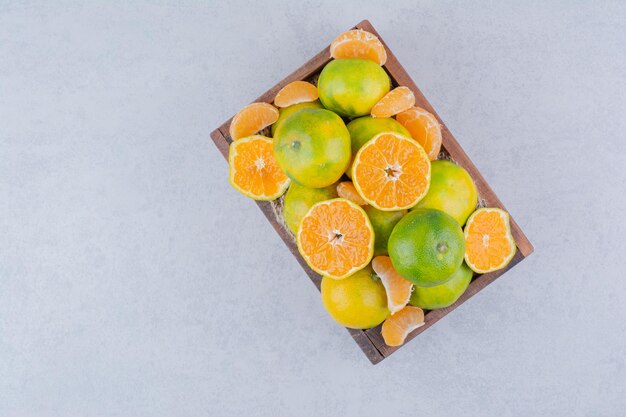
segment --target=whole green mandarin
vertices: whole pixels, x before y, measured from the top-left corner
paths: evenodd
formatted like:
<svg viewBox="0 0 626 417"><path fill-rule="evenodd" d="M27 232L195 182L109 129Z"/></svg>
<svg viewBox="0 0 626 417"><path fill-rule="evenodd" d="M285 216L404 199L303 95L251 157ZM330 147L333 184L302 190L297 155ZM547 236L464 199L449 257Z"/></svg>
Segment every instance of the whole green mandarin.
<svg viewBox="0 0 626 417"><path fill-rule="evenodd" d="M305 108L298 111L286 118L277 128L274 137L274 152L277 163L287 176L298 184L312 188L320 188L328 186L336 182L343 174L347 168L350 161L350 135L342 119L330 110Z"/></svg>
<svg viewBox="0 0 626 417"><path fill-rule="evenodd" d="M346 117L356 117L368 115L373 107L390 89L390 83L388 75L380 65L365 59L336 59L329 62L321 72L318 81L319 98L324 107Z"/></svg>
<svg viewBox="0 0 626 417"><path fill-rule="evenodd" d="M401 219L394 228L388 242L388 249L390 258L395 269L399 274L416 285L427 287L438 285L446 282L459 267L463 261L465 253L465 241L462 229L456 220L440 210L421 208L412 211Z"/></svg>

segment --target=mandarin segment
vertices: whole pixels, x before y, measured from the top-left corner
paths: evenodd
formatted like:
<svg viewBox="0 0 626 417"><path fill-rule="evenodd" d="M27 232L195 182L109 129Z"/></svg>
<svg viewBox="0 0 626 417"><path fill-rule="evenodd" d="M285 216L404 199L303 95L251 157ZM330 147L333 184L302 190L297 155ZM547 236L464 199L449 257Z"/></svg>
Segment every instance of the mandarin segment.
<svg viewBox="0 0 626 417"><path fill-rule="evenodd" d="M348 200L342 198L338 198L315 204L304 217L301 222L297 235L297 244L300 253L312 269L321 274L336 279L342 279L366 266L370 261L373 255L374 241L374 233L368 217L361 207Z"/></svg>
<svg viewBox="0 0 626 417"><path fill-rule="evenodd" d="M442 137L441 128L439 123L435 116L424 109L419 107L413 107L396 115L396 120L408 130L413 138L422 145L431 160L437 159L442 143Z"/></svg>
<svg viewBox="0 0 626 417"><path fill-rule="evenodd" d="M392 90L383 97L371 110L371 116L377 118L388 118L407 110L414 106L415 102L415 94L407 87L401 86Z"/></svg>
<svg viewBox="0 0 626 417"><path fill-rule="evenodd" d="M510 216L506 211L496 208L482 208L475 211L469 218L464 231L466 247L465 260L469 267L477 273L489 273L504 268L511 260L516 252L516 245L510 230Z"/></svg>
<svg viewBox="0 0 626 417"><path fill-rule="evenodd" d="M388 303L388 307L392 315L404 308L410 300L413 284L398 274L393 267L391 260L388 256L377 256L372 261L372 267L382 282L386 290Z"/></svg>
<svg viewBox="0 0 626 417"><path fill-rule="evenodd" d="M282 108L305 102L312 102L318 99L318 90L316 86L308 82L302 81L295 81L288 84L279 91L275 97L274 104L278 107Z"/></svg>
<svg viewBox="0 0 626 417"><path fill-rule="evenodd" d="M277 121L279 116L279 112L277 108L268 103L252 103L239 111L232 119L229 129L229 134L234 141L254 134L258 132Z"/></svg>
<svg viewBox="0 0 626 417"><path fill-rule="evenodd" d="M382 326L381 333L385 342L389 346L399 346L403 344L409 333L425 324L425 319L423 310L421 308L412 306L406 306L400 311L386 319Z"/></svg>
<svg viewBox="0 0 626 417"><path fill-rule="evenodd" d="M331 57L336 59L351 58L358 58L370 60L380 65L385 65L387 57L385 48L381 41L373 34L361 29L355 29L343 33L333 40L330 46L330 53Z"/></svg>
<svg viewBox="0 0 626 417"><path fill-rule="evenodd" d="M364 206L368 204L358 193L356 189L351 181L342 181L337 186L337 193L339 197L347 199L351 201L360 206Z"/></svg>
<svg viewBox="0 0 626 417"><path fill-rule="evenodd" d="M281 196L289 186L290 180L279 167L274 157L272 140L263 136L255 135L232 142L229 149L229 174L231 185L237 190L243 194L256 200L273 200Z"/></svg>
<svg viewBox="0 0 626 417"><path fill-rule="evenodd" d="M363 199L370 204L379 209L389 211L406 209L414 206L427 193L430 182L430 161L423 148L414 141L396 133L385 132L376 136L363 146L356 155L353 167L352 177L354 185Z"/></svg>

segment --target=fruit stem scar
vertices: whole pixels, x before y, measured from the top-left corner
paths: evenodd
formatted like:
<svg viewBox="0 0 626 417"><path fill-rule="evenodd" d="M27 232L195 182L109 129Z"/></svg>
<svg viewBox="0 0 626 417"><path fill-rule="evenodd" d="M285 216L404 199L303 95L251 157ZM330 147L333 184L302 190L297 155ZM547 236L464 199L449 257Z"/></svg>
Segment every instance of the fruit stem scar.
<svg viewBox="0 0 626 417"><path fill-rule="evenodd" d="M329 235L329 243L334 246L341 243L343 239L343 234L338 230L333 230Z"/></svg>
<svg viewBox="0 0 626 417"><path fill-rule="evenodd" d="M300 141L296 140L293 140L291 144L291 148L295 150L299 150L301 145Z"/></svg>
<svg viewBox="0 0 626 417"><path fill-rule="evenodd" d="M401 172L398 166L394 166L388 165L384 170L387 177L389 179L393 181L396 181L401 173Z"/></svg>
<svg viewBox="0 0 626 417"><path fill-rule="evenodd" d="M439 242L436 247L438 252L440 253L444 253L447 252L448 249L446 244L443 242Z"/></svg>

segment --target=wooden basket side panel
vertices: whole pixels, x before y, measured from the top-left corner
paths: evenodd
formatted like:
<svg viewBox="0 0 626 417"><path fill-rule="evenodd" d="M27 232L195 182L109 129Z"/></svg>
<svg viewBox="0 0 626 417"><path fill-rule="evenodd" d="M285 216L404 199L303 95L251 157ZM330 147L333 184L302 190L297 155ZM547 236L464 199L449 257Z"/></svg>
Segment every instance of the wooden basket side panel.
<svg viewBox="0 0 626 417"><path fill-rule="evenodd" d="M479 194L488 206L506 209L498 198L425 97L370 22L365 20L354 26L375 33L387 50L388 60L384 67L395 85L403 85L412 89L416 97L416 105L424 108L436 116L442 127L443 146L453 160L466 169L475 181ZM477 276L456 303L447 308L428 312L426 316L426 324L409 335L406 342L414 338L526 257L534 250L532 246L513 218L511 218L511 229L519 250L507 268L493 273ZM385 344L380 333L380 326L365 331L349 329L348 331L371 362L375 364L396 351L399 347L390 347ZM255 100L255 102L272 102L278 91L292 81L308 79L320 71L330 60L329 47L327 47L306 63ZM309 267L299 253L296 245L289 231L277 221L271 202L257 202L258 206L315 285L320 290L321 277ZM211 137L222 155L227 159L229 146L232 141L229 135L229 128L232 117L211 133Z"/></svg>

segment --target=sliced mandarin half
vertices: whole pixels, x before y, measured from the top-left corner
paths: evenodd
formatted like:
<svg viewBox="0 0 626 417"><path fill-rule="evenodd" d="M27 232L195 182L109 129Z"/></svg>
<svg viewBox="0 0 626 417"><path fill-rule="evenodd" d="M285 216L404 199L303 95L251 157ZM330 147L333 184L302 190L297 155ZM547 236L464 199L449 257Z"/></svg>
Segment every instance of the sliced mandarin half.
<svg viewBox="0 0 626 417"><path fill-rule="evenodd" d="M355 157L352 174L353 184L363 199L376 208L385 211L401 210L413 207L427 193L430 183L431 170L430 161L423 148L415 141L393 132L384 132L377 135L360 148Z"/></svg>
<svg viewBox="0 0 626 417"><path fill-rule="evenodd" d="M362 208L350 201L342 198L320 202L312 206L302 220L297 235L297 245L300 253L311 268L322 275L336 279L345 278L368 265L373 255L374 245L374 232L368 217Z"/></svg>
<svg viewBox="0 0 626 417"><path fill-rule="evenodd" d="M347 199L351 201L360 206L364 206L368 204L359 194L351 181L341 181L337 186L336 190L339 197Z"/></svg>
<svg viewBox="0 0 626 417"><path fill-rule="evenodd" d="M424 109L419 107L412 107L409 109L401 112L396 115L396 120L406 128L410 132L412 137L426 150L430 160L435 160L440 152L442 141L441 127L435 116Z"/></svg>
<svg viewBox="0 0 626 417"><path fill-rule="evenodd" d="M257 133L266 127L276 122L279 116L279 112L277 108L268 103L252 103L239 111L232 119L229 130L230 135L233 140L237 140Z"/></svg>
<svg viewBox="0 0 626 417"><path fill-rule="evenodd" d="M305 102L312 102L318 99L318 90L316 86L308 82L302 81L295 81L288 84L279 91L275 97L274 102L276 106L281 108Z"/></svg>
<svg viewBox="0 0 626 417"><path fill-rule="evenodd" d="M229 173L231 186L243 194L256 200L273 200L281 196L289 186L290 180L280 168L274 157L273 148L273 141L269 138L259 135L255 135L232 142L229 149Z"/></svg>
<svg viewBox="0 0 626 417"><path fill-rule="evenodd" d="M377 104L375 104L371 111L371 116L375 118L388 118L407 110L414 106L415 102L415 97L413 92L407 87L401 86L392 90L380 99Z"/></svg>
<svg viewBox="0 0 626 417"><path fill-rule="evenodd" d="M355 29L343 33L333 40L330 46L330 53L331 57L336 59L349 58L358 58L367 59L375 62L380 65L384 65L387 59L387 56L385 48L381 41L373 34L361 29Z"/></svg>
<svg viewBox="0 0 626 417"><path fill-rule="evenodd" d="M412 306L406 306L400 311L386 319L382 326L381 333L385 342L389 346L399 346L403 344L409 333L425 324L425 318L423 310L421 308Z"/></svg>
<svg viewBox="0 0 626 417"><path fill-rule="evenodd" d="M403 309L409 302L411 294L413 288L413 284L398 274L393 267L389 256L376 256L372 261L372 267L380 279L386 289L387 297L388 307L392 315Z"/></svg>
<svg viewBox="0 0 626 417"><path fill-rule="evenodd" d="M512 259L516 252L516 245L510 229L510 217L506 211L496 208L481 208L474 212L467 221L464 232L466 244L465 260L468 266L477 273L487 273L504 268Z"/></svg>

